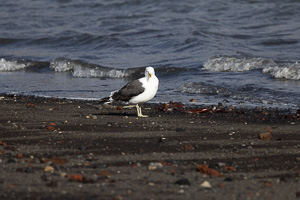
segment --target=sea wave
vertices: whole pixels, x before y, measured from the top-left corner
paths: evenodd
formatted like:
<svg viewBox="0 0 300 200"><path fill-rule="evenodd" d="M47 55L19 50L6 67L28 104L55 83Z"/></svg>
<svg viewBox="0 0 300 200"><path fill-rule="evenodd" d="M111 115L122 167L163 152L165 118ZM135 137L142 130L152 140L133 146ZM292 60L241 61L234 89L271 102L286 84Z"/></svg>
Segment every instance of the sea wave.
<svg viewBox="0 0 300 200"><path fill-rule="evenodd" d="M19 63L18 61L7 61L7 60L3 58L1 59L0 60L0 71L17 71L25 69L25 68L29 66L23 63Z"/></svg>
<svg viewBox="0 0 300 200"><path fill-rule="evenodd" d="M270 67L278 65L273 61L273 60L261 58L245 58L225 57L216 57L208 60L204 63L203 67L208 70L213 71L221 72L230 71L239 72L252 70L257 69L261 69L265 66Z"/></svg>
<svg viewBox="0 0 300 200"><path fill-rule="evenodd" d="M54 70L56 72L65 72L70 71L74 77L85 78L85 77L98 78L121 78L130 76L134 74L135 72L140 71L139 68L130 69L112 68L104 67L99 65L87 63L82 61L59 58L54 60L50 63L50 69Z"/></svg>
<svg viewBox="0 0 300 200"><path fill-rule="evenodd" d="M258 86L254 84L249 84L243 85L236 87L232 87L229 85L221 85L223 86L208 83L200 82L190 82L182 85L177 91L184 94L190 94L197 98L207 99L211 97L223 102L228 102L232 104L241 104L262 105L285 106L283 105L295 106L299 105L299 101L297 100L291 103L290 99L297 99L297 94L291 92L285 91L279 91L274 89L270 89L262 86ZM201 94L198 97L197 94Z"/></svg>
<svg viewBox="0 0 300 200"><path fill-rule="evenodd" d="M203 82L190 82L182 85L178 90L178 91L182 93L197 94L217 95L216 94L228 95L228 91L229 92L227 88L210 84Z"/></svg>
<svg viewBox="0 0 300 200"><path fill-rule="evenodd" d="M280 66L272 67L267 67L263 69L263 72L266 73L270 73L273 77L281 79L284 78L282 79L300 80L300 65L297 61L296 63L288 64L285 65L287 66L279 67Z"/></svg>
<svg viewBox="0 0 300 200"><path fill-rule="evenodd" d="M298 62L294 63L277 63L271 59L259 58L242 58L230 57L224 56L226 57L216 57L208 59L204 64L203 68L210 71L221 72L241 72L253 70L262 70L263 73L267 73L271 74L274 78L283 79L300 80L300 65Z"/></svg>
<svg viewBox="0 0 300 200"><path fill-rule="evenodd" d="M64 58L57 58L49 62L38 61L30 60L7 60L3 57L0 61L0 71L10 71L10 72L23 70L25 72L38 72L53 71L57 73L64 73L66 72L71 73L72 76L78 78L127 78L127 77L131 79L135 78L139 78L144 75L145 66L141 67L129 68L113 68L104 66L97 64L90 63L80 60L75 60ZM166 76L186 71L190 71L192 69L186 68L175 67L167 66L156 67L156 71L160 73L161 75ZM40 70L43 69L43 71Z"/></svg>
<svg viewBox="0 0 300 200"><path fill-rule="evenodd" d="M83 78L126 78L124 77L137 78L143 76L145 68L145 66L141 67L131 68L111 68L85 62L78 60L73 60L60 58L53 60L50 64L50 69L56 72L66 72L70 71L74 77ZM156 68L157 73L158 71L162 75L168 75L185 71L189 71L192 69L177 67L164 66Z"/></svg>

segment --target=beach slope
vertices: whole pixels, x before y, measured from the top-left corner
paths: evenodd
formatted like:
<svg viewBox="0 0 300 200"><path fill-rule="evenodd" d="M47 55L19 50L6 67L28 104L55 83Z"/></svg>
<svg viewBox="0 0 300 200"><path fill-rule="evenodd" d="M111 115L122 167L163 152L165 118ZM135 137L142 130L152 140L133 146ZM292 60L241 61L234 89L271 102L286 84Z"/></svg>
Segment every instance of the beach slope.
<svg viewBox="0 0 300 200"><path fill-rule="evenodd" d="M273 109L247 109L227 107L220 105L207 107L183 105L179 103L157 104L147 104L143 106L143 114L148 114L149 118L136 118L136 109L122 109L122 107L104 107L96 101L86 101L18 96L1 96L0 103L0 199L170 199L293 199L300 196L299 180L300 168L300 123L299 110L284 111Z"/></svg>

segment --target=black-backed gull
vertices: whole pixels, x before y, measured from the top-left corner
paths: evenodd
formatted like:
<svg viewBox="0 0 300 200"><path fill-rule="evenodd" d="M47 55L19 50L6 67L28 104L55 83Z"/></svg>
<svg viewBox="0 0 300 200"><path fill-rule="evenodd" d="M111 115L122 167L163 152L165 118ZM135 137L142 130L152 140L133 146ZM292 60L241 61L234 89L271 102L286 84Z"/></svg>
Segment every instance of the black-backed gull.
<svg viewBox="0 0 300 200"><path fill-rule="evenodd" d="M149 66L145 70L145 77L133 81L128 83L123 87L119 90L118 90L111 92L110 96L105 98L101 99L102 102L105 102L105 104L116 102L119 102L131 105L136 105L137 111L137 116L140 117L149 117L146 115L142 115L141 107L138 105L147 102L153 98L156 94L158 89L159 81L155 74L154 68Z"/></svg>

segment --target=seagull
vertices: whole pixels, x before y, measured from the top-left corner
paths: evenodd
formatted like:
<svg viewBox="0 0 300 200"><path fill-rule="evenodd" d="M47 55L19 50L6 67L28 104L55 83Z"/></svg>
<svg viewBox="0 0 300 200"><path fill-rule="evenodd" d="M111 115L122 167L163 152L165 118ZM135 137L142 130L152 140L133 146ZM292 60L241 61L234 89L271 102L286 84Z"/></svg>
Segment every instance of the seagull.
<svg viewBox="0 0 300 200"><path fill-rule="evenodd" d="M137 111L137 116L140 117L148 117L147 115L143 115L141 109L142 108L138 105L149 101L150 100L156 95L158 89L159 81L157 77L155 76L155 72L153 67L150 66L145 68L145 77L143 77L137 80L132 81L128 83L119 90L118 90L111 92L110 96L105 98L103 98L99 101L104 102L106 102L104 104L114 103L115 102L119 102L131 105L130 107L135 104Z"/></svg>

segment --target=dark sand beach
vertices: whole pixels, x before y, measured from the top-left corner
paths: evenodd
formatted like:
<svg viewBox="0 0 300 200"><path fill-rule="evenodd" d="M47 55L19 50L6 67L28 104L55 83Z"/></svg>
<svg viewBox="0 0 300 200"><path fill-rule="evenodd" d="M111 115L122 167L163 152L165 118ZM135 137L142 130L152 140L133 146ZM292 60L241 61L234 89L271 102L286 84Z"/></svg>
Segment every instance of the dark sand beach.
<svg viewBox="0 0 300 200"><path fill-rule="evenodd" d="M0 103L0 199L113 199L117 200L128 199L293 199L300 198L300 111L294 110L287 111L260 108L250 109L227 107L220 105L207 107L183 105L179 103L163 104L143 104L143 114L148 114L150 118L136 118L136 109L122 109L122 107L103 107L96 101L86 101L18 96L1 96Z"/></svg>

